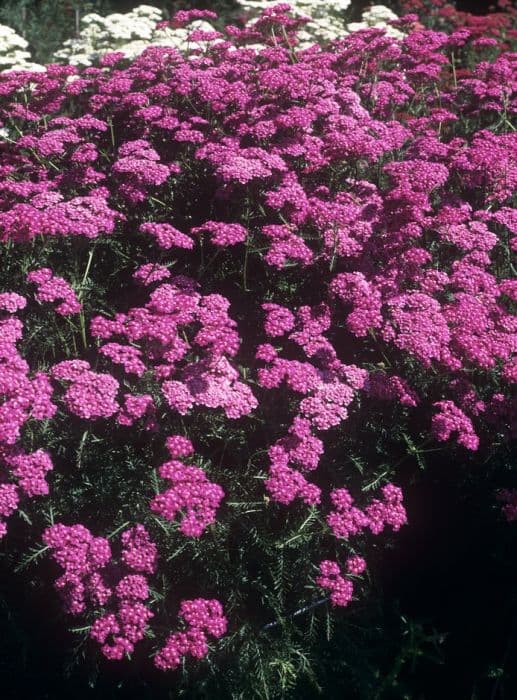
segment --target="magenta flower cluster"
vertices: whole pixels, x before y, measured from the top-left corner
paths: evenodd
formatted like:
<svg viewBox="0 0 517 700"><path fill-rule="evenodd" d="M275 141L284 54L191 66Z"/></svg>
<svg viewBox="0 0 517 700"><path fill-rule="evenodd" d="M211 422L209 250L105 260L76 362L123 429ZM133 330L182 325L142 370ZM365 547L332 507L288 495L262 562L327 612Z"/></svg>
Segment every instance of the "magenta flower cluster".
<svg viewBox="0 0 517 700"><path fill-rule="evenodd" d="M26 307L26 298L15 293L2 293L0 297L0 473L0 539L7 533L6 520L18 509L21 499L47 495L49 491L46 474L53 469L52 457L46 450L40 449L28 454L21 444L21 433L26 422L31 419L42 421L53 417L57 409L52 400L52 387L46 372L36 372L31 378L29 366L18 351L17 344L23 337L24 324L14 315Z"/></svg>
<svg viewBox="0 0 517 700"><path fill-rule="evenodd" d="M161 478L169 481L169 487L154 498L150 505L151 510L160 515L167 520L174 520L178 513L182 514L181 522L179 528L180 532L186 536L197 537L201 536L207 527L215 522L217 509L224 496L224 491L220 486L209 481L204 471L198 467L188 465L176 458L190 456L193 452L191 441L178 435L167 437L166 445L172 459L164 463L160 466L158 471Z"/></svg>
<svg viewBox="0 0 517 700"><path fill-rule="evenodd" d="M88 529L80 524L69 526L61 524L55 524L45 530L42 540L52 551L52 557L63 569L61 576L56 580L55 585L62 595L65 607L68 612L75 615L82 613L90 606L100 606L105 604L111 595L111 591L106 585L101 575L102 571L111 559L112 553L108 540L102 537L94 537Z"/></svg>
<svg viewBox="0 0 517 700"><path fill-rule="evenodd" d="M74 291L68 282L60 277L54 276L53 272L48 268L41 268L30 272L27 276L27 280L37 286L37 290L35 297L38 302L61 302L55 308L56 313L65 316L81 312L82 307Z"/></svg>
<svg viewBox="0 0 517 700"><path fill-rule="evenodd" d="M354 586L350 576L360 576L366 569L366 562L362 557L355 555L348 558L346 562L346 567L348 578L343 576L338 563L330 560L325 560L320 563L319 570L319 575L316 579L317 585L326 590L330 591L330 601L333 606L346 607L351 601L353 597Z"/></svg>
<svg viewBox="0 0 517 700"><path fill-rule="evenodd" d="M102 652L105 657L112 660L120 660L126 655L130 655L134 650L135 644L143 639L150 620L154 615L144 603L149 598L149 591L146 577L140 574L129 574L120 579L115 588L114 595L116 612L109 612L96 619L90 630L90 636L102 645Z"/></svg>
<svg viewBox="0 0 517 700"><path fill-rule="evenodd" d="M448 400L435 403L438 412L433 416L432 423L432 430L437 440L442 441L449 439L452 433L456 434L458 443L471 450L477 450L479 443L479 439L475 432L471 419L462 410L457 407L453 401Z"/></svg>
<svg viewBox="0 0 517 700"><path fill-rule="evenodd" d="M181 603L179 614L186 624L186 630L176 632L169 636L165 644L154 657L155 666L162 670L175 669L188 654L199 659L208 654L208 642L207 637L211 636L217 639L223 636L227 629L227 620L223 614L223 610L219 601L212 599L200 599L186 600Z"/></svg>
<svg viewBox="0 0 517 700"><path fill-rule="evenodd" d="M288 340L304 357L303 361L282 358L273 344L267 343L258 346L256 358L267 363L267 367L258 369L258 381L264 389L277 389L284 383L296 394L304 396L299 404L299 412L288 432L288 436L279 440L269 451L270 464L269 475L265 485L272 498L281 503L288 504L298 497L308 504L313 505L320 502L320 489L307 481L302 471L310 471L317 468L324 450L323 442L313 433L318 430L327 430L338 425L348 417L348 408L358 390L364 387L368 372L354 365L346 365L339 360L337 351L325 335L331 326L332 320L330 309L326 303L314 307L304 306L293 312L277 304L267 303L262 306L266 314L264 325L266 335L275 338L284 337L283 348Z"/></svg>
<svg viewBox="0 0 517 700"><path fill-rule="evenodd" d="M13 446L19 440L22 427L30 417L39 420L50 418L55 414L57 407L52 401L52 387L47 374L37 371L31 379L30 374L30 368L17 349L17 342L23 338L23 323L16 317L1 317L0 311L0 394L3 400L0 406L0 445Z"/></svg>
<svg viewBox="0 0 517 700"><path fill-rule="evenodd" d="M147 369L151 369L156 379L165 379L161 386L164 398L171 409L183 415L197 405L223 409L227 418L237 418L250 413L257 405L257 401L249 387L240 378L239 372L228 359L236 355L241 341L234 322L228 314L229 301L220 294L201 295L194 280L184 276L174 276L167 282L156 287L144 307L132 308L125 314L117 314L114 321L96 316L91 323L91 331L94 336L106 340L114 336L124 337L129 344L110 342L100 348L101 353L123 367L126 373L142 376ZM195 354L199 359L189 361Z"/></svg>
<svg viewBox="0 0 517 700"><path fill-rule="evenodd" d="M316 579L316 583L323 589L330 591L330 599L333 606L346 607L352 599L353 593L353 584L351 580L342 576L340 567L335 561L325 560L320 563L320 574Z"/></svg>
<svg viewBox="0 0 517 700"><path fill-rule="evenodd" d="M137 524L128 530L124 531L121 536L122 548L122 559L127 567L133 571L143 573L152 574L156 571L157 553L157 547L151 539L145 527L141 524Z"/></svg>
<svg viewBox="0 0 517 700"><path fill-rule="evenodd" d="M44 530L43 541L52 551L52 557L64 571L54 584L61 594L67 611L74 615L85 613L96 615L90 630L90 636L100 644L103 655L112 660L119 660L133 652L136 644L143 639L153 614L146 603L150 594L146 574L154 574L156 570L157 550L146 529L140 523L121 534L122 548L119 565L115 560L108 540L102 537L94 537L89 530L80 524L71 526L56 524Z"/></svg>
<svg viewBox="0 0 517 700"><path fill-rule="evenodd" d="M55 365L51 370L51 374L54 379L70 383L63 394L63 401L67 409L73 414L85 419L94 419L100 417L108 418L116 413L119 407L117 396L119 388L119 383L112 375L104 373L98 373L91 371L89 363L82 360L66 360Z"/></svg>
<svg viewBox="0 0 517 700"><path fill-rule="evenodd" d="M373 499L363 510L353 505L354 501L348 490L344 488L334 490L330 496L334 509L327 517L327 523L336 537L347 539L352 535L358 534L367 528L374 534L380 534L387 524L395 531L399 531L400 527L407 523L407 515L402 502L402 490L390 483L382 487L382 499Z"/></svg>

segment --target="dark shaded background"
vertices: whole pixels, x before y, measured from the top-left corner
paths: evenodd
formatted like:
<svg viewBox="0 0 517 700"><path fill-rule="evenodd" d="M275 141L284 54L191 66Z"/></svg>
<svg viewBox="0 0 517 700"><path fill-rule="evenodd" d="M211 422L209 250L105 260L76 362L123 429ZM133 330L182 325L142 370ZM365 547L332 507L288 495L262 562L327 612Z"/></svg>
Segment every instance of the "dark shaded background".
<svg viewBox="0 0 517 700"><path fill-rule="evenodd" d="M403 484L410 525L398 532L391 550L377 553L375 586L369 598L336 615L336 631L329 644L323 637L315 650L316 668L325 699L374 700L510 700L517 698L517 592L515 588L517 569L517 527L502 520L493 503L493 494L477 480L471 488L459 477L458 464L436 462L415 482L408 474ZM65 698L90 699L159 700L178 697L174 688L174 673L149 675L147 663L102 664L99 675L74 647L78 637L64 631L57 598L51 588L28 590L23 575L13 575L0 561L0 683L2 700L60 700ZM302 684L292 696L305 700L318 697L314 688ZM356 624L365 628L366 634L353 632Z"/></svg>

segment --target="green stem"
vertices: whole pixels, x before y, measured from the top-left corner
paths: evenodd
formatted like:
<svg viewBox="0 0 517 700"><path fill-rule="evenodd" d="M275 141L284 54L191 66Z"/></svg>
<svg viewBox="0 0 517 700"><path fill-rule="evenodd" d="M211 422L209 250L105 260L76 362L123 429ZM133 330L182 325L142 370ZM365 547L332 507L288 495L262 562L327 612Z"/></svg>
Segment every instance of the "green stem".
<svg viewBox="0 0 517 700"><path fill-rule="evenodd" d="M245 249L245 253L243 269L243 288L245 292L250 291L247 287L247 270L248 266L249 248L248 238L246 238Z"/></svg>
<svg viewBox="0 0 517 700"><path fill-rule="evenodd" d="M108 122L110 129L110 133L112 146L115 150L115 137L112 119L109 119Z"/></svg>
<svg viewBox="0 0 517 700"><path fill-rule="evenodd" d="M95 245L89 252L87 263L80 285L78 293L78 299L82 302L83 295L84 291L84 287L88 278L95 250ZM82 309L79 315L80 322L81 336L84 348L87 350L88 346L86 334L86 325L84 311Z"/></svg>
<svg viewBox="0 0 517 700"><path fill-rule="evenodd" d="M79 294L80 300L82 295L85 283L88 277L92 262L95 248L93 247L89 252L88 260L87 263L85 271L82 279L80 287Z"/></svg>
<svg viewBox="0 0 517 700"><path fill-rule="evenodd" d="M107 539L111 539L113 537L117 534L128 525L130 524L130 521L127 521L118 527L107 536Z"/></svg>
<svg viewBox="0 0 517 700"><path fill-rule="evenodd" d="M452 52L451 55L451 61L453 78L454 88L457 89L457 77L456 72L455 59L454 52Z"/></svg>

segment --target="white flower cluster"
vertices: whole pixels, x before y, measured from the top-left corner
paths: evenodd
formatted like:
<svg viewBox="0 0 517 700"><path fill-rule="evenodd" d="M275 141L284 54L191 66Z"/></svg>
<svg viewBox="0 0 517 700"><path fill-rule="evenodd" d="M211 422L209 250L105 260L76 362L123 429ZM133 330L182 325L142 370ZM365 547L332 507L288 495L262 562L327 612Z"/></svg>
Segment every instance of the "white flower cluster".
<svg viewBox="0 0 517 700"><path fill-rule="evenodd" d="M349 23L346 28L351 32L374 27L385 29L387 35L396 38L402 39L405 35L395 28L390 26L388 22L398 19L398 16L390 9L382 5L374 5L364 12L363 11L361 22L353 23Z"/></svg>
<svg viewBox="0 0 517 700"><path fill-rule="evenodd" d="M162 28L157 30L155 25L163 19L162 10L151 6L141 5L128 13L114 13L104 17L94 13L85 15L81 20L82 29L78 37L65 42L63 48L54 54L54 60L80 66L89 66L105 53L115 51L122 51L129 59L140 55L148 46L172 46L182 50L187 46L188 38L193 30L214 31L209 23L201 21L192 22L187 29Z"/></svg>
<svg viewBox="0 0 517 700"><path fill-rule="evenodd" d="M16 70L35 70L44 71L44 66L30 62L31 54L26 50L28 45L27 41L21 37L11 28L4 25L0 25L0 72Z"/></svg>

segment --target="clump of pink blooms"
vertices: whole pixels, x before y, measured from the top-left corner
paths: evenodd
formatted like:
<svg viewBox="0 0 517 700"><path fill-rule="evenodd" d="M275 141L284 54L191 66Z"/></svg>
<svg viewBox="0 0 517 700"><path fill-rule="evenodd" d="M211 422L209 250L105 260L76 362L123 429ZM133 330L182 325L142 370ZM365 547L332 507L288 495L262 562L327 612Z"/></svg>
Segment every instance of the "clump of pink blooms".
<svg viewBox="0 0 517 700"><path fill-rule="evenodd" d="M3 317L0 310L0 396L3 400L0 404L0 446L5 445L13 446L19 439L23 425L31 418L38 420L44 420L50 418L55 414L57 407L52 401L53 389L46 373L37 371L31 379L29 365L19 352L16 343L22 339L24 326L22 322L15 316ZM16 307L21 308L18 299Z"/></svg>
<svg viewBox="0 0 517 700"><path fill-rule="evenodd" d="M341 575L341 571L339 566L335 561L325 560L320 563L320 574L316 579L316 583L322 588L330 591L330 599L333 606L346 607L352 599L353 593L353 584L351 580L346 578Z"/></svg>
<svg viewBox="0 0 517 700"><path fill-rule="evenodd" d="M97 373L91 370L88 362L77 360L66 360L55 365L50 372L54 379L69 382L63 397L63 401L70 413L89 420L101 417L107 418L115 414L119 408L117 401L117 396L119 388L119 383L112 375L105 373Z"/></svg>
<svg viewBox="0 0 517 700"><path fill-rule="evenodd" d="M471 450L477 450L479 443L479 438L475 433L471 419L450 400L435 403L438 412L433 416L432 423L432 430L437 440L442 441L448 440L452 433L457 433L457 443Z"/></svg>
<svg viewBox="0 0 517 700"><path fill-rule="evenodd" d="M114 557L108 540L102 537L94 537L88 529L81 525L67 526L55 523L44 532L43 541L51 549L53 558L64 571L54 584L62 595L67 612L75 615L87 613L95 617L90 629L90 637L101 645L102 655L111 660L119 660L132 654L136 644L145 637L154 614L149 607L150 588L147 576L157 572L157 549L144 526L138 524L121 534L122 549L119 560ZM177 632L169 636L164 646L155 656L155 665L162 670L174 669L184 655L189 654L200 659L208 653L207 636L219 638L226 632L227 624L219 601L200 599L182 601L179 612L187 626L185 632Z"/></svg>
<svg viewBox="0 0 517 700"><path fill-rule="evenodd" d="M7 529L5 519L7 518L15 512L18 506L19 500L18 491L16 485L12 483L2 483L0 486L0 538L6 535Z"/></svg>
<svg viewBox="0 0 517 700"><path fill-rule="evenodd" d="M338 425L348 417L348 408L357 393L365 384L367 372L354 365L346 365L339 360L337 351L325 335L331 326L331 313L328 305L302 306L294 313L276 304L266 303L261 306L266 313L264 326L267 337L284 337L283 348L289 340L298 353L303 353L304 361L281 358L273 344L265 343L257 348L256 358L267 363L266 368L260 368L258 372L259 382L264 389L278 389L284 382L290 390L303 397L299 404L299 412L288 432L288 436L279 440L268 452L270 460L269 477L264 484L273 499L281 503L288 504L298 497L311 506L320 502L320 489L307 481L301 470L311 471L317 468L324 449L323 443L315 434L316 430L324 431Z"/></svg>
<svg viewBox="0 0 517 700"><path fill-rule="evenodd" d="M320 502L320 488L308 482L299 470L288 465L293 464L306 470L313 470L318 466L320 456L323 452L323 442L312 434L310 422L307 418L296 417L286 437L282 438L267 451L270 461L269 475L265 483L265 487L273 499L277 502L288 505L298 496L309 505L314 505Z"/></svg>
<svg viewBox="0 0 517 700"><path fill-rule="evenodd" d="M319 570L319 576L315 579L318 586L330 592L330 601L333 606L346 607L352 600L354 588L353 582L349 577L352 576L359 577L366 569L366 561L360 556L355 555L350 557L346 561L346 570L348 577L342 575L340 567L337 562L329 560L325 560L320 563Z"/></svg>
<svg viewBox="0 0 517 700"><path fill-rule="evenodd" d="M145 417L145 421L143 425L144 429L149 430L156 430L158 426L155 419L156 406L153 397L148 394L137 395L129 394L124 394L124 401L122 406L116 415L116 420L119 425L127 426L131 426L139 419Z"/></svg>
<svg viewBox="0 0 517 700"><path fill-rule="evenodd" d="M208 221L201 225L192 229L191 233L197 234L202 232L206 232L210 233L210 241L213 245L222 246L234 245L245 241L247 236L247 231L242 225L234 223L226 224L222 222Z"/></svg>
<svg viewBox="0 0 517 700"><path fill-rule="evenodd" d="M6 466L10 469L11 473L17 480L18 486L22 493L29 497L40 495L45 495L49 493L49 487L45 477L47 473L53 469L53 465L49 452L40 449L35 452L30 454L26 454L17 450L6 451L3 457Z"/></svg>
<svg viewBox="0 0 517 700"><path fill-rule="evenodd" d="M76 293L67 281L60 277L55 276L50 268L41 268L30 272L27 276L27 280L37 286L37 291L35 295L36 300L40 302L61 302L55 308L56 313L65 316L75 314L81 312L82 306L77 297Z"/></svg>
<svg viewBox="0 0 517 700"><path fill-rule="evenodd" d="M26 298L16 293L2 293L0 297L0 460L1 478L4 483L0 483L0 539L7 533L6 519L18 510L20 500L48 494L49 489L46 476L53 468L52 458L46 450L40 449L28 454L20 444L22 430L27 421L32 420L40 421L52 418L58 408L52 401L53 389L47 374L43 372L35 372L31 379L30 367L18 351L17 343L22 340L24 325L14 314L26 308Z"/></svg>
<svg viewBox="0 0 517 700"><path fill-rule="evenodd" d="M0 293L0 311L7 312L13 314L25 308L27 304L27 300L22 296L16 293L11 293L7 292L5 293Z"/></svg>
<svg viewBox="0 0 517 700"><path fill-rule="evenodd" d="M152 574L156 571L157 552L157 548L155 544L151 539L144 525L138 524L128 530L124 531L121 536L122 548L122 559L128 568L137 572Z"/></svg>
<svg viewBox="0 0 517 700"><path fill-rule="evenodd" d="M169 224L165 223L150 223L143 223L139 229L141 233L148 234L154 238L159 248L167 250L173 247L192 249L194 245L193 240L188 236Z"/></svg>
<svg viewBox="0 0 517 700"><path fill-rule="evenodd" d="M169 636L165 644L154 657L154 665L161 670L175 669L188 654L198 659L203 658L208 652L208 641L207 637L211 636L217 639L223 636L227 629L227 621L221 604L218 600L197 598L192 600L185 600L181 603L179 615L186 624L185 630L176 632Z"/></svg>
<svg viewBox="0 0 517 700"><path fill-rule="evenodd" d="M43 542L51 549L53 558L64 571L55 583L55 587L61 592L66 610L70 613L76 615L85 611L89 605L104 605L111 595L111 590L107 587L102 578L101 573L111 559L112 553L108 540L102 537L94 537L88 529L80 524L69 526L61 524L55 524L45 530L43 534Z"/></svg>
<svg viewBox="0 0 517 700"><path fill-rule="evenodd" d="M336 537L347 539L352 535L358 534L367 528L374 534L380 534L387 524L396 532L407 522L407 514L402 502L402 492L400 488L392 484L387 484L381 488L382 499L373 499L363 510L353 505L354 501L348 490L344 488L337 489L331 492L330 496L334 509L327 517L327 523Z"/></svg>
<svg viewBox="0 0 517 700"><path fill-rule="evenodd" d="M149 595L146 578L140 575L129 575L120 580L116 587L115 596L117 603L117 613L109 613L96 619L90 630L90 636L100 644L104 656L111 660L119 660L133 652L135 644L143 639L149 621L154 615L143 602L147 599Z"/></svg>
<svg viewBox="0 0 517 700"><path fill-rule="evenodd" d="M154 263L147 263L137 268L133 274L133 279L142 285L147 286L161 280L169 278L171 275L169 270L165 266Z"/></svg>
<svg viewBox="0 0 517 700"><path fill-rule="evenodd" d="M237 354L240 343L235 321L228 315L229 301L220 294L201 295L194 280L185 276L174 276L168 282L155 287L144 307L132 308L125 314L117 314L114 321L96 316L91 323L91 332L96 338L108 339L114 336L124 337L127 343L110 342L100 348L100 352L113 362L122 365L126 373L142 376L148 368L158 380L165 379L161 386L164 398L172 410L184 415L197 405L215 409L220 407L228 418L237 418L250 413L258 404L249 386L241 381L239 372L229 360ZM199 359L187 361L195 353Z"/></svg>
<svg viewBox="0 0 517 700"><path fill-rule="evenodd" d="M128 572L120 578L112 593L111 603L115 610L96 618L90 630L90 636L102 645L102 652L108 659L119 660L133 652L136 644L144 638L150 620L155 616L145 603L150 594L147 577L143 574L152 574L156 573L157 557L157 549L146 530L140 523L121 534L122 549L121 558Z"/></svg>
<svg viewBox="0 0 517 700"><path fill-rule="evenodd" d="M153 614L145 602L149 597L149 588L146 574L153 574L156 570L157 550L146 529L140 523L121 534L122 550L120 558L122 565L116 563L108 540L102 537L94 537L89 530L80 524L71 526L56 524L46 529L43 536L44 543L51 549L53 558L63 569L62 575L56 580L55 585L62 595L66 611L74 615L87 613L96 615L90 630L90 636L100 644L103 655L112 660L119 660L133 652L136 643L143 639ZM119 581L113 583L114 575Z"/></svg>
<svg viewBox="0 0 517 700"><path fill-rule="evenodd" d="M179 512L182 516L179 529L182 534L191 537L198 537L202 535L206 528L216 520L216 512L224 496L224 491L220 486L209 481L204 471L199 467L188 465L177 458L182 457L190 456L193 452L193 446L189 440L178 435L168 437L166 443L171 459L160 466L158 471L161 478L169 481L169 487L154 498L150 506L152 511L160 515L167 520L174 520Z"/></svg>

